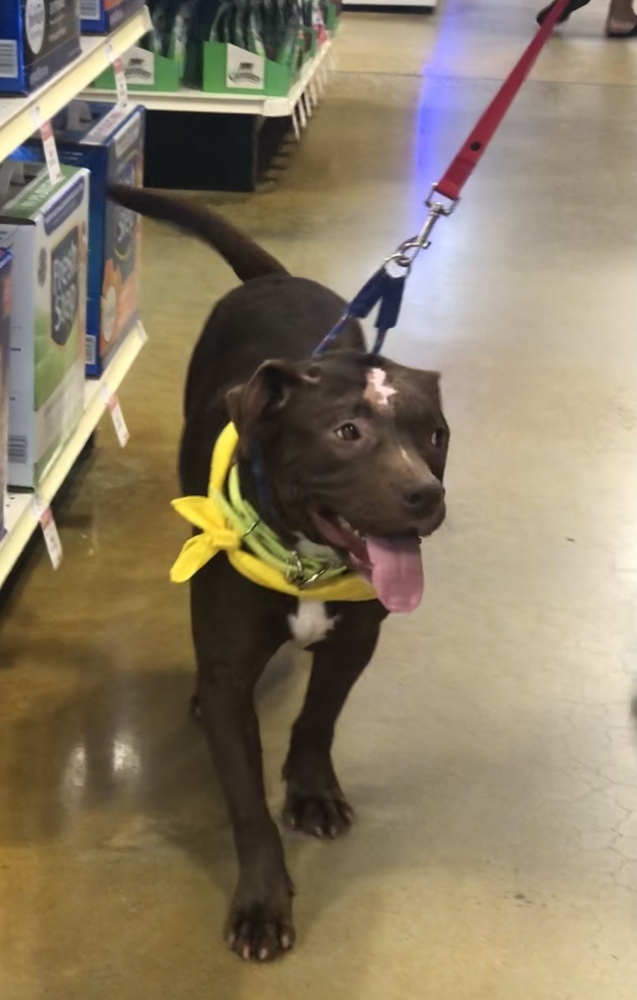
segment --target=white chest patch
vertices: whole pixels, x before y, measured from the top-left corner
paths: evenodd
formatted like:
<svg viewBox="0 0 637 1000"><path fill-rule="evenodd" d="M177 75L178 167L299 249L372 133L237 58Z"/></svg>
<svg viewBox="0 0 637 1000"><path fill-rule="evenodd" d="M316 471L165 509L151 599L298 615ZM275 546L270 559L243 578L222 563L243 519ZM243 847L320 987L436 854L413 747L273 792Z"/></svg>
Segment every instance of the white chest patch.
<svg viewBox="0 0 637 1000"><path fill-rule="evenodd" d="M316 543L312 541L303 535L297 533L297 549L300 554L310 557L328 557L333 556L334 552L333 548L326 544Z"/></svg>
<svg viewBox="0 0 637 1000"><path fill-rule="evenodd" d="M288 622L293 639L304 647L323 640L336 624L336 619L328 616L324 602L303 599L298 601L296 615L288 615Z"/></svg>
<svg viewBox="0 0 637 1000"><path fill-rule="evenodd" d="M368 370L366 377L366 387L363 396L369 403L381 409L385 408L389 406L389 399L398 391L390 385L387 380L387 375L385 371L379 368L373 368Z"/></svg>

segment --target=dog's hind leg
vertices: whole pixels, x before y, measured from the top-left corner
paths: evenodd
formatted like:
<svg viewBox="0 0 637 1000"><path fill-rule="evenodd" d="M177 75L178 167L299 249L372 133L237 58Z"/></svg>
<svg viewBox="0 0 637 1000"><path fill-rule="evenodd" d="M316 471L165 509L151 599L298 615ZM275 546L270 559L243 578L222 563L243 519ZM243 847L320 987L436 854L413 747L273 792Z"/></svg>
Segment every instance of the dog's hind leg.
<svg viewBox="0 0 637 1000"><path fill-rule="evenodd" d="M371 659L378 639L380 625L387 612L375 602L377 614L370 614L369 605L355 603L333 606L340 620L332 633L314 648L314 662L303 708L293 727L289 752L283 770L283 776L287 783L284 822L289 828L322 837L336 837L351 825L353 812L341 789L333 767L331 749L337 719L352 687Z"/></svg>

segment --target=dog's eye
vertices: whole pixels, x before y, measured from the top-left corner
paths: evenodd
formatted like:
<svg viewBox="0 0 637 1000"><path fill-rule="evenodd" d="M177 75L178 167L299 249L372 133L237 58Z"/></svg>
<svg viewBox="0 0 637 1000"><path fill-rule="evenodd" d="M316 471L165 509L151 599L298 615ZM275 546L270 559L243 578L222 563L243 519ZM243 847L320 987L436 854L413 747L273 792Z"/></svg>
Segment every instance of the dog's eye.
<svg viewBox="0 0 637 1000"><path fill-rule="evenodd" d="M447 438L447 434L444 428L437 428L433 433L431 437L431 443L433 447L437 448L441 448L445 445Z"/></svg>
<svg viewBox="0 0 637 1000"><path fill-rule="evenodd" d="M348 422L336 429L335 434L344 441L355 441L361 439L361 434L358 428L355 424Z"/></svg>

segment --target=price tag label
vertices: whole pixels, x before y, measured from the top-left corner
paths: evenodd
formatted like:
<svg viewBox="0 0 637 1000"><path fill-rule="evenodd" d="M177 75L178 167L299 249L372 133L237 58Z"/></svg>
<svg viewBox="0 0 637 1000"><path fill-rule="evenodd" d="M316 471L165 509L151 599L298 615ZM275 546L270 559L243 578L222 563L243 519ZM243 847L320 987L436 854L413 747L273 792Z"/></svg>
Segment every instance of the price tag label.
<svg viewBox="0 0 637 1000"><path fill-rule="evenodd" d="M40 498L36 496L33 501L33 508L40 524L49 557L54 570L58 570L63 558L63 551L56 523L51 508L45 504Z"/></svg>
<svg viewBox="0 0 637 1000"><path fill-rule="evenodd" d="M113 63L115 78L116 89L118 105L125 108L128 104L128 93L127 82L123 64L121 57L117 57Z"/></svg>
<svg viewBox="0 0 637 1000"><path fill-rule="evenodd" d="M102 390L102 395L110 413L114 429L119 443L122 448L126 446L130 438L130 434L127 427L118 397L115 393L111 393L106 384Z"/></svg>
<svg viewBox="0 0 637 1000"><path fill-rule="evenodd" d="M62 178L59 159L55 139L50 121L42 121L42 116L39 106L36 105L32 110L32 118L39 132L42 141L45 160L51 185L57 184Z"/></svg>
<svg viewBox="0 0 637 1000"><path fill-rule="evenodd" d="M109 41L106 46L106 50L108 58L113 67L115 80L117 98L117 102L120 107L126 107L128 104L128 95L127 82L123 62L120 56L116 53L112 43Z"/></svg>

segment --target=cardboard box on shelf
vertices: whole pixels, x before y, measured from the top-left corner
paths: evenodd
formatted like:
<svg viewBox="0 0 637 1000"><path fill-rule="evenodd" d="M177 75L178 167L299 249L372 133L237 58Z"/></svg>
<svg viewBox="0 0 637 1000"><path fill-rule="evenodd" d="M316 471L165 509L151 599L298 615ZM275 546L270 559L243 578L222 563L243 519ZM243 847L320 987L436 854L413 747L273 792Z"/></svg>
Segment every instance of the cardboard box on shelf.
<svg viewBox="0 0 637 1000"><path fill-rule="evenodd" d="M89 172L62 165L62 179L52 186L46 168L33 162L6 161L0 168L0 246L13 254L13 300L11 327L9 384L9 485L18 488L36 487L77 425L84 408L85 329L88 239Z"/></svg>
<svg viewBox="0 0 637 1000"><path fill-rule="evenodd" d="M40 86L65 67L80 54L80 26L76 0L0 0L0 93L28 93Z"/></svg>
<svg viewBox="0 0 637 1000"><path fill-rule="evenodd" d="M154 32L150 32L141 39L139 44L133 47L121 57L128 88L131 92L141 91L175 92L179 90L183 80L186 58L185 38L176 30L172 31L167 54L162 54L156 49L157 39ZM94 89L116 91L114 69L109 67L91 84Z"/></svg>
<svg viewBox="0 0 637 1000"><path fill-rule="evenodd" d="M106 191L108 184L142 185L145 108L134 105L122 107L109 102L87 102L78 100L73 102L57 116L52 123L61 162L73 166L87 168L91 172L89 226L88 291L86 325L86 375L98 378L123 337L132 327L138 317L140 267L141 217L107 200ZM41 159L41 144L35 140L16 154Z"/></svg>
<svg viewBox="0 0 637 1000"><path fill-rule="evenodd" d="M202 89L207 92L245 94L262 94L270 96L286 96L297 78L300 58L285 62L277 62L231 44L222 42L203 42L203 70Z"/></svg>
<svg viewBox="0 0 637 1000"><path fill-rule="evenodd" d="M306 23L299 26L296 37L292 36L290 45L282 46L277 60L269 58L265 55L219 39L201 43L203 48L203 65L201 79L195 82L206 92L237 94L260 94L277 97L286 97L296 81L303 64L315 57L320 47L329 37L329 32L336 29L336 13L334 4L327 2L313 4L311 25Z"/></svg>
<svg viewBox="0 0 637 1000"><path fill-rule="evenodd" d="M144 0L79 0L81 27L82 33L91 33L106 34L113 31L144 6Z"/></svg>
<svg viewBox="0 0 637 1000"><path fill-rule="evenodd" d="M325 27L330 34L332 34L336 32L338 25L338 20L340 12L339 5L328 0L324 0L321 6L323 17L323 22ZM321 37L318 40L322 42L325 38Z"/></svg>
<svg viewBox="0 0 637 1000"><path fill-rule="evenodd" d="M11 303L11 274L12 256L8 251L0 249L0 539L4 533L4 512L7 480L9 384L8 379L10 344Z"/></svg>
<svg viewBox="0 0 637 1000"><path fill-rule="evenodd" d="M286 37L273 48L272 37L266 45L264 30L253 45L249 45L250 31L235 31L236 25L227 17L227 6L220 7L208 41L203 41L203 65L202 80L198 82L205 92L245 94L259 93L271 97L286 97L295 83L303 64L314 57L323 43L327 41L330 31L336 30L336 10L333 3L313 0L295 27L290 26Z"/></svg>

